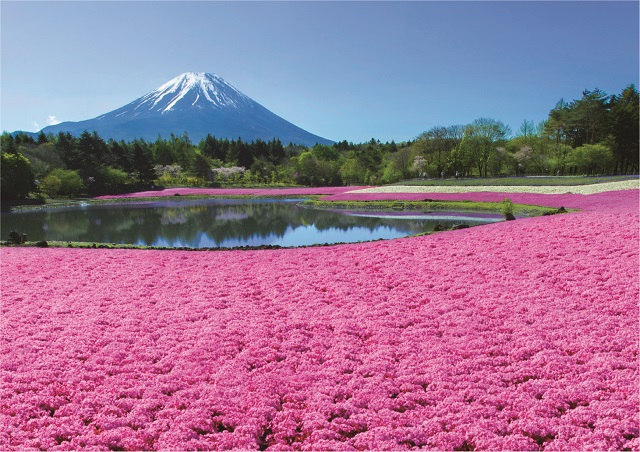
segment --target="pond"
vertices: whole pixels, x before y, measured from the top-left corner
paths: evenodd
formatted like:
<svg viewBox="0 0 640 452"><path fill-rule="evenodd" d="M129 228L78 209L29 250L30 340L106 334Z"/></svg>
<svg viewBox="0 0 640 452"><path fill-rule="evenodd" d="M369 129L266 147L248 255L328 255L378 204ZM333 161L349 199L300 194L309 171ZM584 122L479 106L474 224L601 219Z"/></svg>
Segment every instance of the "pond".
<svg viewBox="0 0 640 452"><path fill-rule="evenodd" d="M195 200L165 200L135 203L101 204L13 212L1 215L0 224L4 241L12 230L26 234L29 241L70 241L172 247L211 248L216 247L229 248L243 246L277 245L287 247L398 238L420 233L433 231L437 224L449 227L459 224L476 225L500 221L503 216L490 214L397 212L390 213L322 210L299 206L300 199L199 199Z"/></svg>

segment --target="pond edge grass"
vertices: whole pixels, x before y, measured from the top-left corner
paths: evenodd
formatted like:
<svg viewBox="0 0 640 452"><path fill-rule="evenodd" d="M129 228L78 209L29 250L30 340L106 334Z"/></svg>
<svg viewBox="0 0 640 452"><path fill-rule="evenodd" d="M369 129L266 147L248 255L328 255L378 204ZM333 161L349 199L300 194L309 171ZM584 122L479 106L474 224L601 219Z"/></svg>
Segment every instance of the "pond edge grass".
<svg viewBox="0 0 640 452"><path fill-rule="evenodd" d="M351 201L330 201L315 199L307 200L300 204L305 207L329 210L362 210L398 212L403 211L419 211L427 213L435 212L454 211L492 213L500 214L504 200L499 202L471 201L466 200L458 201L446 201L427 199L417 201L388 200L364 201L355 200ZM555 208L543 206L524 204L513 204L513 214L523 217L547 215L557 213ZM568 213L579 209L567 209Z"/></svg>

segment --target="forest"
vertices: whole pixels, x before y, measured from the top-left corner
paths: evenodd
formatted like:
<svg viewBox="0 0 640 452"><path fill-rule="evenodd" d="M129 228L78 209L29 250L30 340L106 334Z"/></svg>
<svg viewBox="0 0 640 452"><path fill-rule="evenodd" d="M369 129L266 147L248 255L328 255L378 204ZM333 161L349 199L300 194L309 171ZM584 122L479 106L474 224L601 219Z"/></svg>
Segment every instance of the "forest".
<svg viewBox="0 0 640 452"><path fill-rule="evenodd" d="M106 140L95 132L86 131L77 138L63 131L56 135L1 134L1 199L48 198L128 192L144 188L178 186L329 186L363 184L376 185L393 183L414 178L459 178L499 176L636 174L639 170L639 95L633 83L619 94L609 95L598 89L583 91L581 98L568 102L561 100L551 109L547 119L537 124L526 119L516 132L499 120L480 117L469 124L432 127L409 141L384 143L375 139L359 144L343 141L329 145L301 146L290 143L285 145L278 140L245 142L241 139L216 138L210 135L196 144L191 142L187 133L149 141L137 140L130 142Z"/></svg>

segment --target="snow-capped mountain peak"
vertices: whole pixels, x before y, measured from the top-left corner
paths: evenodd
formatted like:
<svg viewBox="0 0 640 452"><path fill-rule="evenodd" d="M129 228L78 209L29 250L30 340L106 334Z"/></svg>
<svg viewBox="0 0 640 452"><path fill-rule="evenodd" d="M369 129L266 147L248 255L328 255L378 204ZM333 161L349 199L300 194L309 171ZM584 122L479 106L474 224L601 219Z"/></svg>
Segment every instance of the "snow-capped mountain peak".
<svg viewBox="0 0 640 452"><path fill-rule="evenodd" d="M128 140L138 138L154 141L158 136L169 137L172 133L179 134L186 132L193 141L197 142L209 135L221 138L251 140L261 139L265 141L277 138L283 142L310 145L317 143L330 144L331 141L307 132L273 113L235 88L220 77L212 73L186 72L170 80L147 94L142 96L124 106L94 118L77 122L68 122L46 127L43 131L47 133L67 131L79 136L84 130L95 130L105 138L121 139Z"/></svg>
<svg viewBox="0 0 640 452"><path fill-rule="evenodd" d="M217 107L236 108L251 101L250 99L218 76L214 74L198 72L187 72L176 77L136 101L135 110L146 110L164 113L178 109L195 107L206 108Z"/></svg>

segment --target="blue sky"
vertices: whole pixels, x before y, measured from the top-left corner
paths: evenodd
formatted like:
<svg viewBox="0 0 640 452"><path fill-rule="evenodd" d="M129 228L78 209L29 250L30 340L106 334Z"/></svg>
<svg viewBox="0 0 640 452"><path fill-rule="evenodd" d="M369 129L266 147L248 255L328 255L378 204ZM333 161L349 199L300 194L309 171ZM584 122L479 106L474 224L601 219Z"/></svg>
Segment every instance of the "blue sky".
<svg viewBox="0 0 640 452"><path fill-rule="evenodd" d="M523 120L542 121L560 98L579 99L583 90L599 88L610 94L618 93L630 83L639 84L639 2L464 1L444 2L220 2L110 1L109 2L1 1L1 129L37 131L52 121L75 121L92 118L129 103L181 73L191 71L215 73L281 117L313 133L334 140L361 142L374 138L384 141L412 139L432 126L466 124L481 116L502 120L516 132Z"/></svg>

